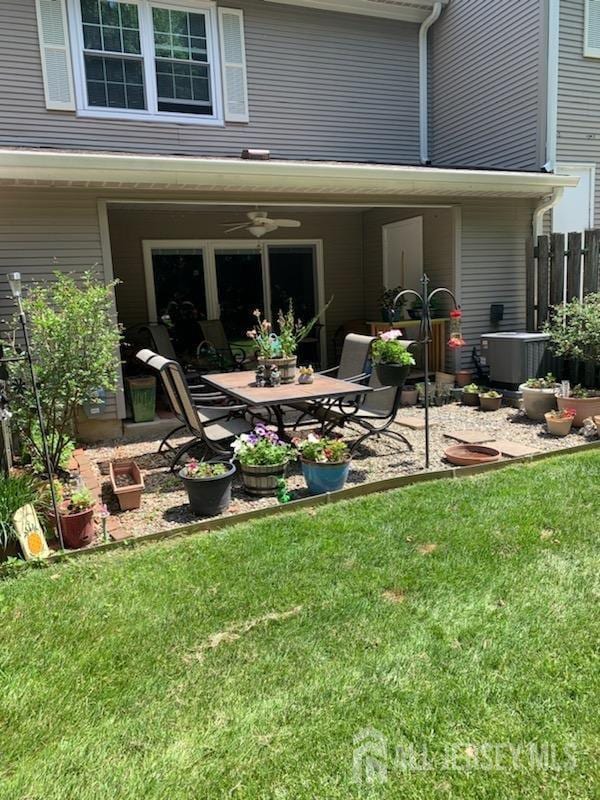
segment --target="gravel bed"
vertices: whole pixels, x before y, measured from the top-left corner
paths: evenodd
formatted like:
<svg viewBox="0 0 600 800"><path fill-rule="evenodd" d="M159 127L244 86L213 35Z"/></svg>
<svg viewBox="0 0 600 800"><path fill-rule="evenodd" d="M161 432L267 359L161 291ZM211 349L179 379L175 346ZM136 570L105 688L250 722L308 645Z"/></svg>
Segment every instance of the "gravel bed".
<svg viewBox="0 0 600 800"><path fill-rule="evenodd" d="M186 493L179 478L169 472L169 456L156 454L160 440L126 443L119 441L103 442L87 450L89 457L99 472L103 497L111 512L117 516L132 537L186 525L202 519L190 513ZM565 438L555 438L545 433L545 426L531 421L515 409L503 408L496 412L483 412L476 408L455 404L430 409L430 471L453 468L443 457L445 449L455 442L443 434L469 429L480 430L496 438L531 446L540 451L556 451L586 442L584 437L574 430ZM404 435L413 447L412 451L393 438L370 439L355 453L349 475L348 486L398 476L424 472L425 434L423 430L412 430L394 423L393 429ZM144 475L145 487L140 510L121 512L110 487L108 476L108 462L118 458L134 458ZM276 498L252 498L243 491L240 480L236 477L233 489L233 500L226 516L278 504ZM294 499L308 496L298 463L288 467L288 486ZM400 416L424 419L424 409L401 409ZM357 430L348 425L343 436L350 442L357 438ZM185 438L172 440L174 444L184 442Z"/></svg>

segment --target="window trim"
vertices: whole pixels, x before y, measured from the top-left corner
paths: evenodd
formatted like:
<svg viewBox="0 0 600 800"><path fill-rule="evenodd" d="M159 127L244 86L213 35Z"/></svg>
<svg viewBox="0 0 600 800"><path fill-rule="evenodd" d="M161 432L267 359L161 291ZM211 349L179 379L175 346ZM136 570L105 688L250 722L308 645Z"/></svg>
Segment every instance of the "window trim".
<svg viewBox="0 0 600 800"><path fill-rule="evenodd" d="M588 44L588 34L590 22L591 0L584 0L584 30L583 34L584 44L583 52L584 58L589 58L600 59L600 47L593 47Z"/></svg>
<svg viewBox="0 0 600 800"><path fill-rule="evenodd" d="M134 122L153 122L225 127L224 116L217 6L215 0L122 0L139 7L140 37L147 109L116 109L90 106L87 101L87 91L85 73L85 58L80 0L68 0L69 31L72 49L77 116L100 119L118 119ZM210 81L213 110L212 115L201 115L174 113L158 110L155 64L155 54L152 17L152 6L174 10L204 12L207 18L207 53L210 70Z"/></svg>

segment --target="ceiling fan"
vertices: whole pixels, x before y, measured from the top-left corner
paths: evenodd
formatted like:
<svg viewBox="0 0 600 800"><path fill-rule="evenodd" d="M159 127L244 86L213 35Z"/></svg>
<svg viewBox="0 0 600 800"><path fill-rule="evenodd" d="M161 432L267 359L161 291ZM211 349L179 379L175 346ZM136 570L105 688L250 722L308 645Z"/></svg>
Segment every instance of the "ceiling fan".
<svg viewBox="0 0 600 800"><path fill-rule="evenodd" d="M233 227L227 228L226 233L230 233L236 231L246 229L255 237L259 238L280 228L297 228L301 226L301 222L297 220L287 219L272 219L268 216L268 212L256 210L247 213L248 221L240 224L234 224Z"/></svg>

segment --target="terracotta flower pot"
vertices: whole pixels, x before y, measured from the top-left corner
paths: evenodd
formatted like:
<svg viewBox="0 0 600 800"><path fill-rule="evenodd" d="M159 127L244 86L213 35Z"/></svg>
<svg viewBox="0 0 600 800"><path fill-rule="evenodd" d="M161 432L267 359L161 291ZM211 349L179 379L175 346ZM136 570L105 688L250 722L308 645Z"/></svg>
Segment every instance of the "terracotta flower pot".
<svg viewBox="0 0 600 800"><path fill-rule="evenodd" d="M68 513L67 506L65 502L60 510L60 516L61 530L64 542L66 546L72 549L78 549L87 545L93 541L95 534L95 528L93 516L94 512L93 508L75 513Z"/></svg>
<svg viewBox="0 0 600 800"><path fill-rule="evenodd" d="M495 448L479 445L461 444L453 445L446 449L444 455L449 462L458 466L471 466L498 461L501 457L500 451Z"/></svg>
<svg viewBox="0 0 600 800"><path fill-rule="evenodd" d="M488 397L480 393L479 398L480 406L482 411L496 411L500 409L503 400L502 396L498 397Z"/></svg>
<svg viewBox="0 0 600 800"><path fill-rule="evenodd" d="M473 379L473 373L469 370L459 370L455 375L455 380L458 387L461 388L471 383Z"/></svg>
<svg viewBox="0 0 600 800"><path fill-rule="evenodd" d="M258 358L258 364L266 366L275 366L278 368L280 375L282 384L286 384L293 383L296 376L297 359L296 355L291 357L281 358Z"/></svg>
<svg viewBox="0 0 600 800"><path fill-rule="evenodd" d="M573 418L569 417L560 418L554 417L548 412L545 416L548 432L552 435L559 437L563 437L569 434L572 426Z"/></svg>
<svg viewBox="0 0 600 800"><path fill-rule="evenodd" d="M578 427L582 427L585 419L600 415L600 396L596 397L583 398L571 397L558 397L557 400L559 410L564 410L570 408L574 409L576 412L573 422L573 426Z"/></svg>
<svg viewBox="0 0 600 800"><path fill-rule="evenodd" d="M413 387L410 388L404 387L401 393L401 404L405 406L416 406L418 399L418 391Z"/></svg>
<svg viewBox="0 0 600 800"><path fill-rule="evenodd" d="M111 485L113 492L118 499L120 508L123 511L137 509L141 506L141 497L144 486L144 482L138 465L132 460L125 461L111 462L109 466L109 472Z"/></svg>

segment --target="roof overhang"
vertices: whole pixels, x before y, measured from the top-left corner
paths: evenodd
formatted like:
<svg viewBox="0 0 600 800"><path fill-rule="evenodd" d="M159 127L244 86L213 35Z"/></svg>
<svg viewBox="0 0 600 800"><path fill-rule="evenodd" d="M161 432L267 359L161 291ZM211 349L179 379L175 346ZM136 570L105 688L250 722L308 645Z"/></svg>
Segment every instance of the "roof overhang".
<svg viewBox="0 0 600 800"><path fill-rule="evenodd" d="M239 159L120 154L88 152L0 149L0 184L27 186L60 186L137 189L191 192L217 192L225 195L244 192L295 195L338 195L362 197L374 196L412 198L510 197L533 198L545 197L560 187L575 187L579 181L577 177L542 173L451 169L412 166L378 165L358 163L287 161L256 161Z"/></svg>
<svg viewBox="0 0 600 800"><path fill-rule="evenodd" d="M430 14L437 0L266 0L267 2L281 4L306 7L345 13L350 13L419 23L424 21ZM441 0L445 6L449 0Z"/></svg>

